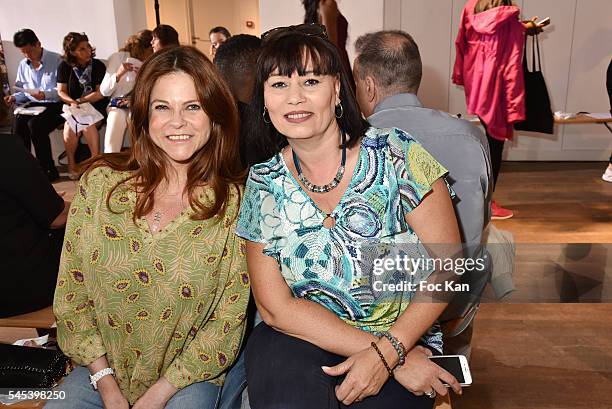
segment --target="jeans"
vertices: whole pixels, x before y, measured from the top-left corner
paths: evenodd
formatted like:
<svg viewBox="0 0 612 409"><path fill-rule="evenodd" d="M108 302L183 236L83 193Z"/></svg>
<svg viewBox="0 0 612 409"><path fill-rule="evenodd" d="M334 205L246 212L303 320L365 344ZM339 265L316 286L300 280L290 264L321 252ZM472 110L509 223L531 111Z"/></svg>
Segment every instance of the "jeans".
<svg viewBox="0 0 612 409"><path fill-rule="evenodd" d="M240 353L237 360L227 374L222 390L219 408L217 409L240 409L242 404L242 394L246 387L246 373L244 361L244 348Z"/></svg>
<svg viewBox="0 0 612 409"><path fill-rule="evenodd" d="M65 391L65 400L49 400L44 407L46 409L103 409L104 407L99 391L95 391L89 383L89 370L85 367L78 367L72 371L56 389L60 391ZM164 408L169 409L215 409L218 403L220 395L220 387L208 382L197 382L178 391L168 402Z"/></svg>
<svg viewBox="0 0 612 409"><path fill-rule="evenodd" d="M242 396L247 385L245 363L245 354L244 345L236 361L227 374L222 390L219 409L241 409L242 405ZM253 325L255 327L262 322L260 314L255 310ZM246 408L250 408L247 404Z"/></svg>

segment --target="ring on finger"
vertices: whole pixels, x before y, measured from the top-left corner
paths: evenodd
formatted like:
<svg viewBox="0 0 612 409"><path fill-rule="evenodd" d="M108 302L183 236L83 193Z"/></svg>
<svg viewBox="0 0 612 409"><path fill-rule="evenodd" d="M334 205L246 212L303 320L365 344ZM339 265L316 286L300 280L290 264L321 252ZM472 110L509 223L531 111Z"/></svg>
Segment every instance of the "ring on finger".
<svg viewBox="0 0 612 409"><path fill-rule="evenodd" d="M432 389L430 392L426 392L425 395L430 398L433 399L437 396L437 394L435 390L436 389Z"/></svg>

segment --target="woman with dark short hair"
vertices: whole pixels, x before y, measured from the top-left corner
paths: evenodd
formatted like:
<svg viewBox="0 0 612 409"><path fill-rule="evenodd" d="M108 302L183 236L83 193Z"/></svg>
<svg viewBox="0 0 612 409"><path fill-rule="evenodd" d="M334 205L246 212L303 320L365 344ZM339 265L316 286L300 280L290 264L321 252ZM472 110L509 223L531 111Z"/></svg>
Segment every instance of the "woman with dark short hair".
<svg viewBox="0 0 612 409"><path fill-rule="evenodd" d="M154 52L160 51L163 48L172 46L176 46L180 45L179 40L179 35L177 31L171 25L161 24L155 28L152 32L151 46L152 46Z"/></svg>
<svg viewBox="0 0 612 409"><path fill-rule="evenodd" d="M231 37L231 34L227 28L220 26L212 28L209 32L209 37L211 42L210 51L210 55L213 60L220 45L226 41Z"/></svg>
<svg viewBox="0 0 612 409"><path fill-rule="evenodd" d="M100 93L100 85L103 80L106 70L104 63L95 58L95 48L91 46L85 33L70 32L63 39L63 60L58 69L57 77L58 95L64 103L73 106L77 106L83 103L89 103L105 117L108 100ZM68 163L69 177L75 181L79 176L76 165L75 154L79 141L79 137L66 121L63 134ZM96 156L99 152L99 134L95 123L82 130L92 156Z"/></svg>
<svg viewBox="0 0 612 409"><path fill-rule="evenodd" d="M361 115L337 48L327 39L324 27L317 24L278 28L262 35L264 46L258 59L252 109L257 115L247 126L262 145L271 146L273 153L268 160L251 167L236 233L247 240L247 260L256 304L264 322L256 326L248 340L245 360L250 404L253 409L284 408L299 409L350 408L433 408L435 393L447 394L442 382L448 382L456 392L461 390L456 379L426 358L442 351L442 335L435 321L447 303L413 303L409 292L379 298L359 261L365 244L446 243L455 251L460 239L448 188L443 176L448 172L411 137L399 129L372 128Z"/></svg>
<svg viewBox="0 0 612 409"><path fill-rule="evenodd" d="M238 115L230 91L218 72L201 52L192 47L178 46L165 49L146 60L139 72L130 102L132 149L128 152L109 154L89 162L89 167L77 187L68 222L54 303L58 329L58 342L63 352L79 365L58 388L66 391L66 401L49 401L48 408L132 408L137 409L216 408L226 372L238 354L243 334L250 289L244 254L244 242L234 234L244 177L239 158L238 139Z"/></svg>

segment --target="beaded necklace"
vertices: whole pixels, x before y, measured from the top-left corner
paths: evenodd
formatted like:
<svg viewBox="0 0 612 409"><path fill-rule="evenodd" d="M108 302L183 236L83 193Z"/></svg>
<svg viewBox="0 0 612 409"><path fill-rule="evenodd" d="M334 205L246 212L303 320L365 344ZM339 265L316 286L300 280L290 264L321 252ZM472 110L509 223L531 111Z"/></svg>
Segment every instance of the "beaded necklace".
<svg viewBox="0 0 612 409"><path fill-rule="evenodd" d="M330 191L337 187L342 179L345 171L346 155L346 135L343 129L341 130L342 144L342 157L340 166L336 174L330 183L320 186L312 183L303 175L298 156L293 149L292 152L293 160L298 174L298 178L309 191L315 193L325 193Z"/></svg>

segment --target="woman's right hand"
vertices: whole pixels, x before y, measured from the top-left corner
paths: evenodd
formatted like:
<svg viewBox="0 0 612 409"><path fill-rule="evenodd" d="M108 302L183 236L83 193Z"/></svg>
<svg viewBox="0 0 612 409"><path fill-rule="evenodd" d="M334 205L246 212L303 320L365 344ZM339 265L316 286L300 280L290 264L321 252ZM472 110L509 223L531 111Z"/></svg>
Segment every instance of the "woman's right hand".
<svg viewBox="0 0 612 409"><path fill-rule="evenodd" d="M123 395L114 377L109 375L104 377L98 381L98 391L102 399L105 409L129 409L129 404L127 400Z"/></svg>
<svg viewBox="0 0 612 409"><path fill-rule="evenodd" d="M323 371L330 376L337 376L346 375L344 379L340 385L336 387L336 398L345 405L350 405L354 402L358 402L369 396L376 395L389 378L389 375L377 353L370 347L359 352L353 355L338 365L331 367L322 367Z"/></svg>
<svg viewBox="0 0 612 409"><path fill-rule="evenodd" d="M118 80L129 71L134 71L134 67L132 63L123 62L118 68L116 72L117 81Z"/></svg>
<svg viewBox="0 0 612 409"><path fill-rule="evenodd" d="M129 409L129 403L126 398L121 395L122 396L109 400L105 400L103 397L103 403L104 409Z"/></svg>
<svg viewBox="0 0 612 409"><path fill-rule="evenodd" d="M461 394L461 386L454 376L428 359L432 354L430 350L421 346L416 346L407 354L405 365L398 367L394 370L394 378L407 389L414 394L418 396L425 394L430 394L434 389L438 395L447 395L447 389L442 382L448 384L457 394Z"/></svg>

